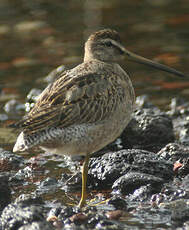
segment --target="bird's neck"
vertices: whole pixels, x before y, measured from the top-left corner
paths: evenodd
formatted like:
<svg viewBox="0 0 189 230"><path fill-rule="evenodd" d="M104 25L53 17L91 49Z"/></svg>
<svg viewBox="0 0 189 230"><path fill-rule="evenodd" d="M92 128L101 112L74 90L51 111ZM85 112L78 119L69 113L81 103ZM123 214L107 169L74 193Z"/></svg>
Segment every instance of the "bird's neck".
<svg viewBox="0 0 189 230"><path fill-rule="evenodd" d="M96 52L96 53L91 52L91 50L87 49L85 49L84 60L84 62L87 62L93 60L98 60L98 61L107 63L111 64L116 63L111 59L109 59L104 56L100 55Z"/></svg>
<svg viewBox="0 0 189 230"><path fill-rule="evenodd" d="M97 59L93 54L90 49L91 48L87 48L85 47L84 61L85 62L87 62L94 59Z"/></svg>

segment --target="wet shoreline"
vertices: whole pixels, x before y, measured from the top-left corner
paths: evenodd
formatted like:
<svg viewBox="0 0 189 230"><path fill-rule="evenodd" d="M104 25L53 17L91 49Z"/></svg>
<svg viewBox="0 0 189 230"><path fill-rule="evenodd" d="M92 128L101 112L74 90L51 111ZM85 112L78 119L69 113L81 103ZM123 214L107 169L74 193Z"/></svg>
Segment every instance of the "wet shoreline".
<svg viewBox="0 0 189 230"><path fill-rule="evenodd" d="M0 229L13 229L13 226L20 226L16 229L34 229L34 225L38 229L115 229L134 229L148 229L151 225L158 230L160 225L164 229L181 229L180 227L188 226L188 211L189 207L188 176L189 168L188 161L189 157L188 132L189 127L188 122L189 106L187 102L180 102L180 100L176 100L170 111L164 112L160 110L144 97L137 98L138 106L135 112L132 120L121 136L113 143L109 145L99 153L97 157L91 158L89 166L88 188L89 198L87 207L81 211L76 205L80 195L81 185L81 177L80 168L82 159L76 159L74 160L48 155L43 160L42 155L26 160L22 157L2 149L0 154L1 162L1 175L0 179L6 194L6 200L4 196L0 202L1 206L1 225ZM63 171L57 178L48 174L48 165L53 160L62 166L70 168L70 172ZM23 190L17 198L11 198L11 191L15 193L16 186L21 191ZM64 191L71 201L66 201L63 195L59 201L59 199ZM31 186L33 182L33 187L30 193L26 193L27 186ZM150 223L146 220L151 219Z"/></svg>

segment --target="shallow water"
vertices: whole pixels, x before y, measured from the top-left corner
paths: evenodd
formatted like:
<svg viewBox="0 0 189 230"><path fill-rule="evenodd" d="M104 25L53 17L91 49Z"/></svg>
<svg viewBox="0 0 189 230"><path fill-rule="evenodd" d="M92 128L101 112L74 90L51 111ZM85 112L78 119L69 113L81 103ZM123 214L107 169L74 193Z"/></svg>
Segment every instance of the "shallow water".
<svg viewBox="0 0 189 230"><path fill-rule="evenodd" d="M145 57L159 61L189 75L189 48L188 44L189 38L189 7L188 0L169 0L165 1L161 0L155 1L145 0L141 1L137 0L132 0L128 1L120 0L98 1L99 0L87 1L80 1L40 0L36 1L18 0L1 0L0 3L0 111L1 118L0 127L0 146L5 148L11 150L16 137L16 133L6 127L10 120L17 118L13 115L7 114L4 110L4 106L7 101L13 98L21 102L25 102L26 96L32 88L38 88L43 89L47 84L42 80L52 69L60 65L64 64L68 69L79 64L82 60L84 43L90 33L99 29L106 28L111 28L115 29L120 33L123 43L131 51ZM130 74L137 95L147 94L152 102L156 105L166 110L172 98L179 96L189 100L189 77L185 79L180 79L169 74L152 69L138 64L124 61L120 64ZM57 162L55 163L46 163L47 168L51 174L58 178L55 172L58 167L61 172L63 168L58 166ZM67 170L66 164L63 170ZM5 119L7 115L9 120Z"/></svg>
<svg viewBox="0 0 189 230"><path fill-rule="evenodd" d="M21 101L24 101L27 93L33 87L44 88L46 84L42 84L37 80L41 79L57 66L63 64L68 68L75 66L82 61L84 42L90 33L99 29L109 27L118 30L126 47L131 51L143 56L157 60L181 71L185 73L189 73L188 61L189 17L189 5L187 0L177 1L178 0L160 1L140 1L136 0L132 1L84 1L26 1L22 0L9 1L5 0L0 2L0 51L0 79L2 94L12 94ZM188 83L188 79L182 80L170 75L138 64L125 61L121 63L122 67L128 71L135 87L137 95L148 94L154 103L158 105L167 105L172 97L179 95L189 98Z"/></svg>

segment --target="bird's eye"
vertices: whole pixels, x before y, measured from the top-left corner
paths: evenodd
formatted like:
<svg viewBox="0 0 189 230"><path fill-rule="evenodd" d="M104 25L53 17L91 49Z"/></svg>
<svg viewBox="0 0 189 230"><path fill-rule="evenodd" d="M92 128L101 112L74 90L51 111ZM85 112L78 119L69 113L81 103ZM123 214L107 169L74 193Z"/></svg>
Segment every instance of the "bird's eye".
<svg viewBox="0 0 189 230"><path fill-rule="evenodd" d="M108 47L112 46L112 43L109 41L104 44Z"/></svg>

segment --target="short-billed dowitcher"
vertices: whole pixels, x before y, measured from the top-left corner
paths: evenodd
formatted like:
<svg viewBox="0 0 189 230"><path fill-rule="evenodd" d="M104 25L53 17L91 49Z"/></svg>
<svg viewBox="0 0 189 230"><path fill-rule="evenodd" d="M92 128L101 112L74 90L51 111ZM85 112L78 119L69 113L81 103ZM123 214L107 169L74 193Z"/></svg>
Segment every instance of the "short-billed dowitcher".
<svg viewBox="0 0 189 230"><path fill-rule="evenodd" d="M125 71L117 64L124 56L133 61L151 66L158 69L180 76L185 76L181 73L173 69L134 54L125 49L117 32L109 29L105 29L92 34L85 44L85 53L83 63L70 70L64 72L42 92L33 108L16 126L23 130L18 137L15 145L13 151L24 151L34 146L38 146L47 151L60 154L74 154L85 155L85 159L82 174L82 194L79 207L84 206L86 201L86 185L88 170L88 163L90 155L99 150L114 140L120 135L131 119L135 100L134 90L129 77Z"/></svg>

